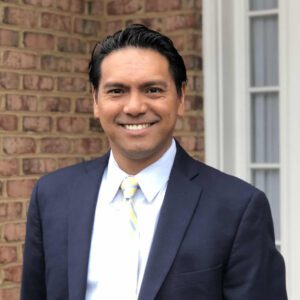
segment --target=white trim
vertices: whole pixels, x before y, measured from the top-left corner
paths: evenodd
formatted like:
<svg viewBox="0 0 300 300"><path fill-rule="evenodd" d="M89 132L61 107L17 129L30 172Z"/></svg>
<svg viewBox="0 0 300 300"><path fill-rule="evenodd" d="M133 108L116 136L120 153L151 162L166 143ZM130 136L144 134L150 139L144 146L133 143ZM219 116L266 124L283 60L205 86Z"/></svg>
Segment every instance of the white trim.
<svg viewBox="0 0 300 300"><path fill-rule="evenodd" d="M246 17L247 16L248 6L245 1L237 0L233 0L234 4L234 46L233 50L235 55L234 84L234 97L235 115L234 113L235 122L234 131L235 129L236 140L234 145L235 151L235 169L233 174L245 180L250 180L250 169L245 167L249 164L250 150L249 140L247 135L250 131L250 117L247 112L250 110L250 104L248 90L250 80L249 77L249 66L247 62L247 57L249 57L249 44L247 35L244 33L248 31L248 21Z"/></svg>
<svg viewBox="0 0 300 300"><path fill-rule="evenodd" d="M271 86L267 87L249 87L248 89L250 93L270 93L279 92L279 87L277 86Z"/></svg>
<svg viewBox="0 0 300 300"><path fill-rule="evenodd" d="M207 163L217 168L221 168L220 146L221 148L220 137L220 121L219 117L220 107L220 90L219 92L220 85L219 85L221 73L219 63L220 50L219 41L219 31L220 27L219 22L219 6L220 4L218 0L203 0L203 44L204 66L204 72L205 76L204 85L204 98L205 132L205 158Z"/></svg>
<svg viewBox="0 0 300 300"><path fill-rule="evenodd" d="M300 225L299 218L300 211L299 188L300 147L300 140L299 136L300 128L300 119L299 115L300 109L299 97L300 93L300 86L299 82L300 74L300 60L299 55L300 51L299 20L300 2L297 0L280 0L279 4L282 12L280 22L281 50L280 79L282 88L281 99L280 115L282 123L281 129L282 129L281 135L282 141L281 145L282 175L281 179L282 183L282 209L282 251L286 258L289 299L294 300L300 299L300 277L299 273L300 267L300 246L299 229Z"/></svg>
<svg viewBox="0 0 300 300"><path fill-rule="evenodd" d="M271 170L276 169L274 170L280 169L281 165L282 164L276 163L250 163L249 166L251 169L258 169Z"/></svg>
<svg viewBox="0 0 300 300"><path fill-rule="evenodd" d="M256 11L254 10L248 12L248 16L251 17L264 17L269 16L278 15L279 11L278 9L271 9L269 10Z"/></svg>
<svg viewBox="0 0 300 300"><path fill-rule="evenodd" d="M245 133L248 129L247 118L247 80L245 77L247 65L246 64L247 46L245 32L247 24L246 15L246 9L244 1L236 0L225 1L219 0L203 0L203 7L204 73L205 74L204 87L205 143L205 157L206 163L215 167L228 173L234 174L246 180L248 175L245 166L248 163L246 153L248 154L247 137ZM241 10L245 12L244 16L240 14Z"/></svg>

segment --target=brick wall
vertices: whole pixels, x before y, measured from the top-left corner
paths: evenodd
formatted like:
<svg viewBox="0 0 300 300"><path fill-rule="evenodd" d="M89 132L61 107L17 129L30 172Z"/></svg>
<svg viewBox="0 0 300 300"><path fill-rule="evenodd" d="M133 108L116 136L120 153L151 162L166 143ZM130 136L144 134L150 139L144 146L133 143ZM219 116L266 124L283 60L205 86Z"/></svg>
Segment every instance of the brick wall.
<svg viewBox="0 0 300 300"><path fill-rule="evenodd" d="M87 66L90 53L95 41L127 24L135 22L143 23L170 36L184 57L188 70L188 92L185 117L177 122L176 136L184 147L193 155L199 159L203 158L202 74L201 33L201 0L106 0L1 0L0 5L0 231L0 299L18 300L21 271L26 212L31 191L35 182L41 175L61 167L94 157L105 152L108 147L107 141L98 123L91 114L92 103L87 76Z"/></svg>

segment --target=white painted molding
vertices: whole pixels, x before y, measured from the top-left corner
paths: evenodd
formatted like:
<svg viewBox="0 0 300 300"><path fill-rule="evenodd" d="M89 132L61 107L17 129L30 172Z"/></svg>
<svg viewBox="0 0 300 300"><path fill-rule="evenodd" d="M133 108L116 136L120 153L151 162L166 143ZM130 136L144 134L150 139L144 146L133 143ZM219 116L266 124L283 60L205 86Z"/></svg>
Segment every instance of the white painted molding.
<svg viewBox="0 0 300 300"><path fill-rule="evenodd" d="M204 67L204 72L205 76L204 83L204 111L205 133L205 159L206 163L216 168L221 168L220 147L220 121L219 117L220 111L220 99L219 83L221 71L220 72L219 57L219 0L203 0L203 45Z"/></svg>
<svg viewBox="0 0 300 300"><path fill-rule="evenodd" d="M282 205L282 251L286 259L287 271L287 278L289 295L289 299L294 300L300 299L300 254L300 237L299 233L300 225L300 198L299 194L300 170L300 104L299 100L300 94L300 85L299 81L300 75L300 59L299 55L300 51L299 18L300 4L299 0L280 0L279 3L281 12L280 23L280 42L281 46L280 50L281 60L280 69L282 93L281 94L282 104L280 108L281 126L282 129L281 134L282 186L281 196L283 200Z"/></svg>

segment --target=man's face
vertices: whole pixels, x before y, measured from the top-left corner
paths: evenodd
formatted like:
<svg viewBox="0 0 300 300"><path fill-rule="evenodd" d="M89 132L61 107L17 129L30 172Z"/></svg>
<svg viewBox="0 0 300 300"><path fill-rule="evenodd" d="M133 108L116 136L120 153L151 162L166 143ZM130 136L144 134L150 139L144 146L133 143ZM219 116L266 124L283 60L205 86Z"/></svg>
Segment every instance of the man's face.
<svg viewBox="0 0 300 300"><path fill-rule="evenodd" d="M152 50L129 47L111 52L101 63L101 78L98 92L94 94L94 115L99 118L102 126L109 140L112 151L119 165L123 170L137 172L158 159L170 146L177 116L182 116L184 109L184 87L182 91L182 97L177 94L175 83L171 75L167 59L158 52Z"/></svg>

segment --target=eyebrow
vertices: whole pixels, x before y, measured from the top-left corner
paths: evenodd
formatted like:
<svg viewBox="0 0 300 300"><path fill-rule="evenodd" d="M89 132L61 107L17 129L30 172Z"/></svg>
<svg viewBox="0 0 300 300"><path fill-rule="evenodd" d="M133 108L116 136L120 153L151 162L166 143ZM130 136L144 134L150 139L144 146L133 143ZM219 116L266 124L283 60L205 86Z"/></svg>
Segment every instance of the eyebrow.
<svg viewBox="0 0 300 300"><path fill-rule="evenodd" d="M142 84L141 87L142 88L146 88L152 86L160 86L166 88L167 88L168 84L165 81L161 80L152 80L154 81L149 81ZM129 86L123 83L119 82L109 82L105 84L104 84L103 88L105 89L114 88L128 88Z"/></svg>

